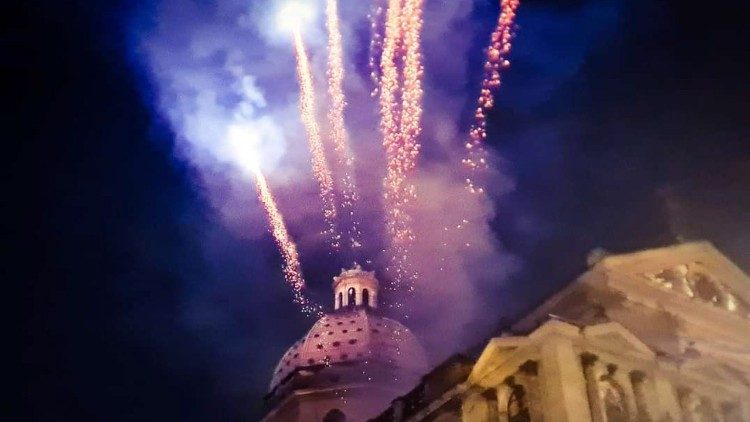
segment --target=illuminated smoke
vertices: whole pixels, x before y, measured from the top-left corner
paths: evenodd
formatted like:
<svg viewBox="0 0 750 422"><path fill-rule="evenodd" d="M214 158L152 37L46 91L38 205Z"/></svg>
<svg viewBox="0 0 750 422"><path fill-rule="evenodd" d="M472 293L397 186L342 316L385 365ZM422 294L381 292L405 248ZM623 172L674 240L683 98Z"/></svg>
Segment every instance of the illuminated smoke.
<svg viewBox="0 0 750 422"><path fill-rule="evenodd" d="M293 33L298 79L300 91L299 107L302 121L306 131L310 150L313 173L319 185L320 195L323 205L323 213L328 227L326 231L330 237L332 248L337 249L340 245L340 235L336 229L335 220L337 215L332 173L327 163L319 127L316 118L316 108L312 77L309 61L299 29L294 29Z"/></svg>
<svg viewBox="0 0 750 422"><path fill-rule="evenodd" d="M271 232L284 260L283 269L284 277L292 289L294 300L302 309L302 311L311 316L323 316L322 308L305 297L303 293L305 282L303 277L296 244L291 239L288 232L283 218L271 193L266 180L259 168L255 168L254 173L259 199L263 205Z"/></svg>
<svg viewBox="0 0 750 422"><path fill-rule="evenodd" d="M342 38L339 23L337 4L337 0L327 0L326 10L328 35L328 48L329 56L327 72L331 102L328 116L331 138L335 152L337 176L341 186L341 201L340 214L349 219L349 243L352 248L357 248L361 246L362 239L358 220L355 214L354 207L358 199L354 174L354 158L348 142L348 135L344 121L344 112L346 101L343 89L343 82L344 72Z"/></svg>
<svg viewBox="0 0 750 422"><path fill-rule="evenodd" d="M487 152L484 146L484 142L486 138L486 114L494 105L494 98L493 93L501 86L501 70L511 65L507 57L510 52L516 10L519 4L519 0L501 0L501 8L497 26L491 35L490 44L486 51L486 60L484 64L484 77L481 84L481 88L475 112L475 120L470 129L468 141L465 143L466 155L462 161L469 171L469 175L466 179L467 188L473 193L484 193L484 188L480 186L475 179L478 171L486 170L488 166L487 159Z"/></svg>
<svg viewBox="0 0 750 422"><path fill-rule="evenodd" d="M421 80L423 72L420 49L420 36L422 25L422 0L389 0L385 23L385 36L381 61L380 92L381 131L388 164L384 184L384 197L387 231L391 238L391 262L389 268L396 284L405 283L408 290L412 291L417 274L410 265L410 247L414 240L410 210L416 198L415 187L408 179L415 167L420 146L417 140L420 133L422 91ZM399 63L402 67L402 75L399 75Z"/></svg>

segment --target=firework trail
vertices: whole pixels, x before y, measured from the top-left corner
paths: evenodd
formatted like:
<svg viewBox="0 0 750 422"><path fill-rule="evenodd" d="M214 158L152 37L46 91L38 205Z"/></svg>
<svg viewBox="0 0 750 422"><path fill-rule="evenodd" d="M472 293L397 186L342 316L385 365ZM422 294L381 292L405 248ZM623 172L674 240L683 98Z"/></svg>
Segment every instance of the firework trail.
<svg viewBox="0 0 750 422"><path fill-rule="evenodd" d="M271 233L281 253L284 262L283 267L283 271L285 279L293 290L294 300L302 308L303 312L311 316L322 316L322 308L312 302L304 296L303 291L305 283L302 272L296 245L290 237L282 216L279 210L265 178L261 171L257 168L254 169L256 187L259 198L264 207L270 228Z"/></svg>
<svg viewBox="0 0 750 422"><path fill-rule="evenodd" d="M326 11L327 18L326 23L329 35L328 44L329 59L327 72L331 102L328 118L341 186L342 199L340 211L344 214L348 214L350 224L349 233L350 245L354 248L361 247L361 234L359 226L359 222L354 213L354 205L358 199L354 174L354 160L348 141L348 135L344 122L344 109L347 104L343 90L343 79L344 75L342 38L339 26L339 21L337 7L337 0L327 0Z"/></svg>
<svg viewBox="0 0 750 422"><path fill-rule="evenodd" d="M410 225L409 216L403 209L403 199L406 182L400 155L400 145L399 123L397 118L398 106L397 97L399 89L399 74L396 60L400 44L401 21L401 0L389 0L385 22L385 35L383 43L383 49L380 65L380 129L383 135L383 143L387 160L387 166L384 184L384 202L386 210L386 228L391 238L391 246L393 254L390 265L396 283L400 283L406 274L406 267L409 238L413 235L409 229Z"/></svg>
<svg viewBox="0 0 750 422"><path fill-rule="evenodd" d="M368 17L370 24L370 42L368 52L368 65L370 73L370 77L373 84L373 89L371 92L371 97L375 97L379 94L380 74L380 57L383 52L384 15L384 11L383 0L374 0L369 13Z"/></svg>
<svg viewBox="0 0 750 422"><path fill-rule="evenodd" d="M392 254L390 267L396 284L405 283L409 291L414 290L414 282L418 275L410 266L410 247L414 240L414 236L409 208L416 198L415 187L408 181L408 177L415 167L420 146L417 140L421 130L422 75L423 71L420 50L420 37L422 25L422 10L423 0L389 0L385 21L385 35L380 66L380 97L381 129L388 165L384 182L384 200L386 208L386 227L391 237ZM400 75L399 64L403 70Z"/></svg>
<svg viewBox="0 0 750 422"><path fill-rule="evenodd" d="M295 29L293 32L298 79L300 90L300 99L299 103L302 121L307 133L311 157L313 173L319 184L320 195L323 205L323 213L328 227L326 231L330 237L332 248L337 249L340 245L340 236L335 225L335 220L337 213L336 208L332 174L326 160L325 153L316 116L316 108L312 77L308 58L299 29Z"/></svg>
<svg viewBox="0 0 750 422"><path fill-rule="evenodd" d="M486 137L486 114L494 105L494 98L493 93L501 86L501 70L507 68L510 64L507 58L510 51L516 10L519 5L519 0L501 0L501 8L497 26L491 36L490 44L486 52L486 60L484 66L484 75L475 113L475 121L472 125L469 132L469 139L465 144L466 156L462 161L471 174L466 179L466 184L469 191L473 193L483 193L485 188L478 186L473 177L479 171L488 169L487 152L484 146L484 141Z"/></svg>
<svg viewBox="0 0 750 422"><path fill-rule="evenodd" d="M401 21L402 27L404 56L403 73L403 86L401 116L401 134L403 138L404 164L407 172L415 168L420 146L417 139L421 133L422 99L423 94L422 85L423 66L420 48L422 24L422 10L423 0L405 0Z"/></svg>

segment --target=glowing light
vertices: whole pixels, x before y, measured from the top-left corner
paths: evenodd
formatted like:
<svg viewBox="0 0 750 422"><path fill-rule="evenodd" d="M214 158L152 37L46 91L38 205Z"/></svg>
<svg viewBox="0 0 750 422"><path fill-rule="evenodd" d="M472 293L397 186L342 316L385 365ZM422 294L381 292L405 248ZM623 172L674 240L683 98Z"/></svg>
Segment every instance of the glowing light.
<svg viewBox="0 0 750 422"><path fill-rule="evenodd" d="M288 31L299 31L304 26L311 23L315 20L316 12L312 4L305 2L294 2L286 4L279 9L276 20L278 28Z"/></svg>
<svg viewBox="0 0 750 422"><path fill-rule="evenodd" d="M254 174L259 198L264 207L272 235L281 253L283 260L283 271L285 279L292 289L295 301L306 314L313 316L323 316L322 307L315 304L305 297L303 292L305 285L296 245L290 237L283 218L262 172L256 167Z"/></svg>
<svg viewBox="0 0 750 422"><path fill-rule="evenodd" d="M354 211L354 207L358 197L354 175L354 158L348 142L348 135L344 121L344 112L346 101L343 89L343 82L344 74L342 36L340 31L337 7L337 0L327 0L326 11L326 24L329 36L328 43L329 56L327 73L328 79L328 88L331 101L328 117L332 141L336 157L337 170L339 174L342 196L341 207L342 215L348 216L350 225L349 230L349 244L354 248L360 247L362 241L359 223Z"/></svg>
<svg viewBox="0 0 750 422"><path fill-rule="evenodd" d="M318 182L323 208L323 214L328 227L326 231L330 237L332 247L336 248L340 247L340 235L336 229L335 220L337 214L332 174L327 162L319 128L316 118L316 107L313 81L308 58L301 35L299 30L295 29L293 33L298 79L300 90L299 104L302 122L306 130L311 157L313 173Z"/></svg>
<svg viewBox="0 0 750 422"><path fill-rule="evenodd" d="M235 161L243 171L254 175L259 168L259 160L258 156L259 140L257 132L241 124L236 124L229 127L227 131L227 141L231 150L230 153Z"/></svg>
<svg viewBox="0 0 750 422"><path fill-rule="evenodd" d="M473 176L466 179L466 185L470 192L483 194L484 190L474 179L477 172L488 168L487 157L487 152L484 146L484 142L486 138L486 114L494 105L494 92L501 86L501 70L509 67L510 63L506 56L510 53L516 10L519 5L519 0L501 0L501 9L496 28L491 35L490 44L486 51L486 60L484 66L484 75L475 112L475 120L469 131L469 138L465 145L466 155L462 162Z"/></svg>

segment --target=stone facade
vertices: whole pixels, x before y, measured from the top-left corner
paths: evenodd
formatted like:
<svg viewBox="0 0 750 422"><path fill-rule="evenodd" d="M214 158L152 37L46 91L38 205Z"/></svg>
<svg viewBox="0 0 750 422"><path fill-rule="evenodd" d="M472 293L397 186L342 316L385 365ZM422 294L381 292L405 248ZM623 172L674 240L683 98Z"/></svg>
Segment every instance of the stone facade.
<svg viewBox="0 0 750 422"><path fill-rule="evenodd" d="M532 313L489 342L476 359L456 357L432 371L409 393L394 401L375 421L475 421L534 422L717 421L727 422L750 421L750 278L708 243L699 242L623 255L598 257L587 272Z"/></svg>

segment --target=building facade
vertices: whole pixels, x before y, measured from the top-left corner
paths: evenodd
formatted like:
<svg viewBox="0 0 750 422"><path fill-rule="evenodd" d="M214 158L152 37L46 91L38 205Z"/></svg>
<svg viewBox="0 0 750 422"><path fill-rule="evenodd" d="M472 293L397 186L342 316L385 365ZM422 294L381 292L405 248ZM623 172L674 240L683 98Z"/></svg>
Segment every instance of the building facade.
<svg viewBox="0 0 750 422"><path fill-rule="evenodd" d="M588 271L537 309L489 342L477 356L456 356L427 374L415 388L395 400L374 421L472 421L537 422L716 421L729 422L750 421L750 278L709 243L698 242L597 259Z"/></svg>

